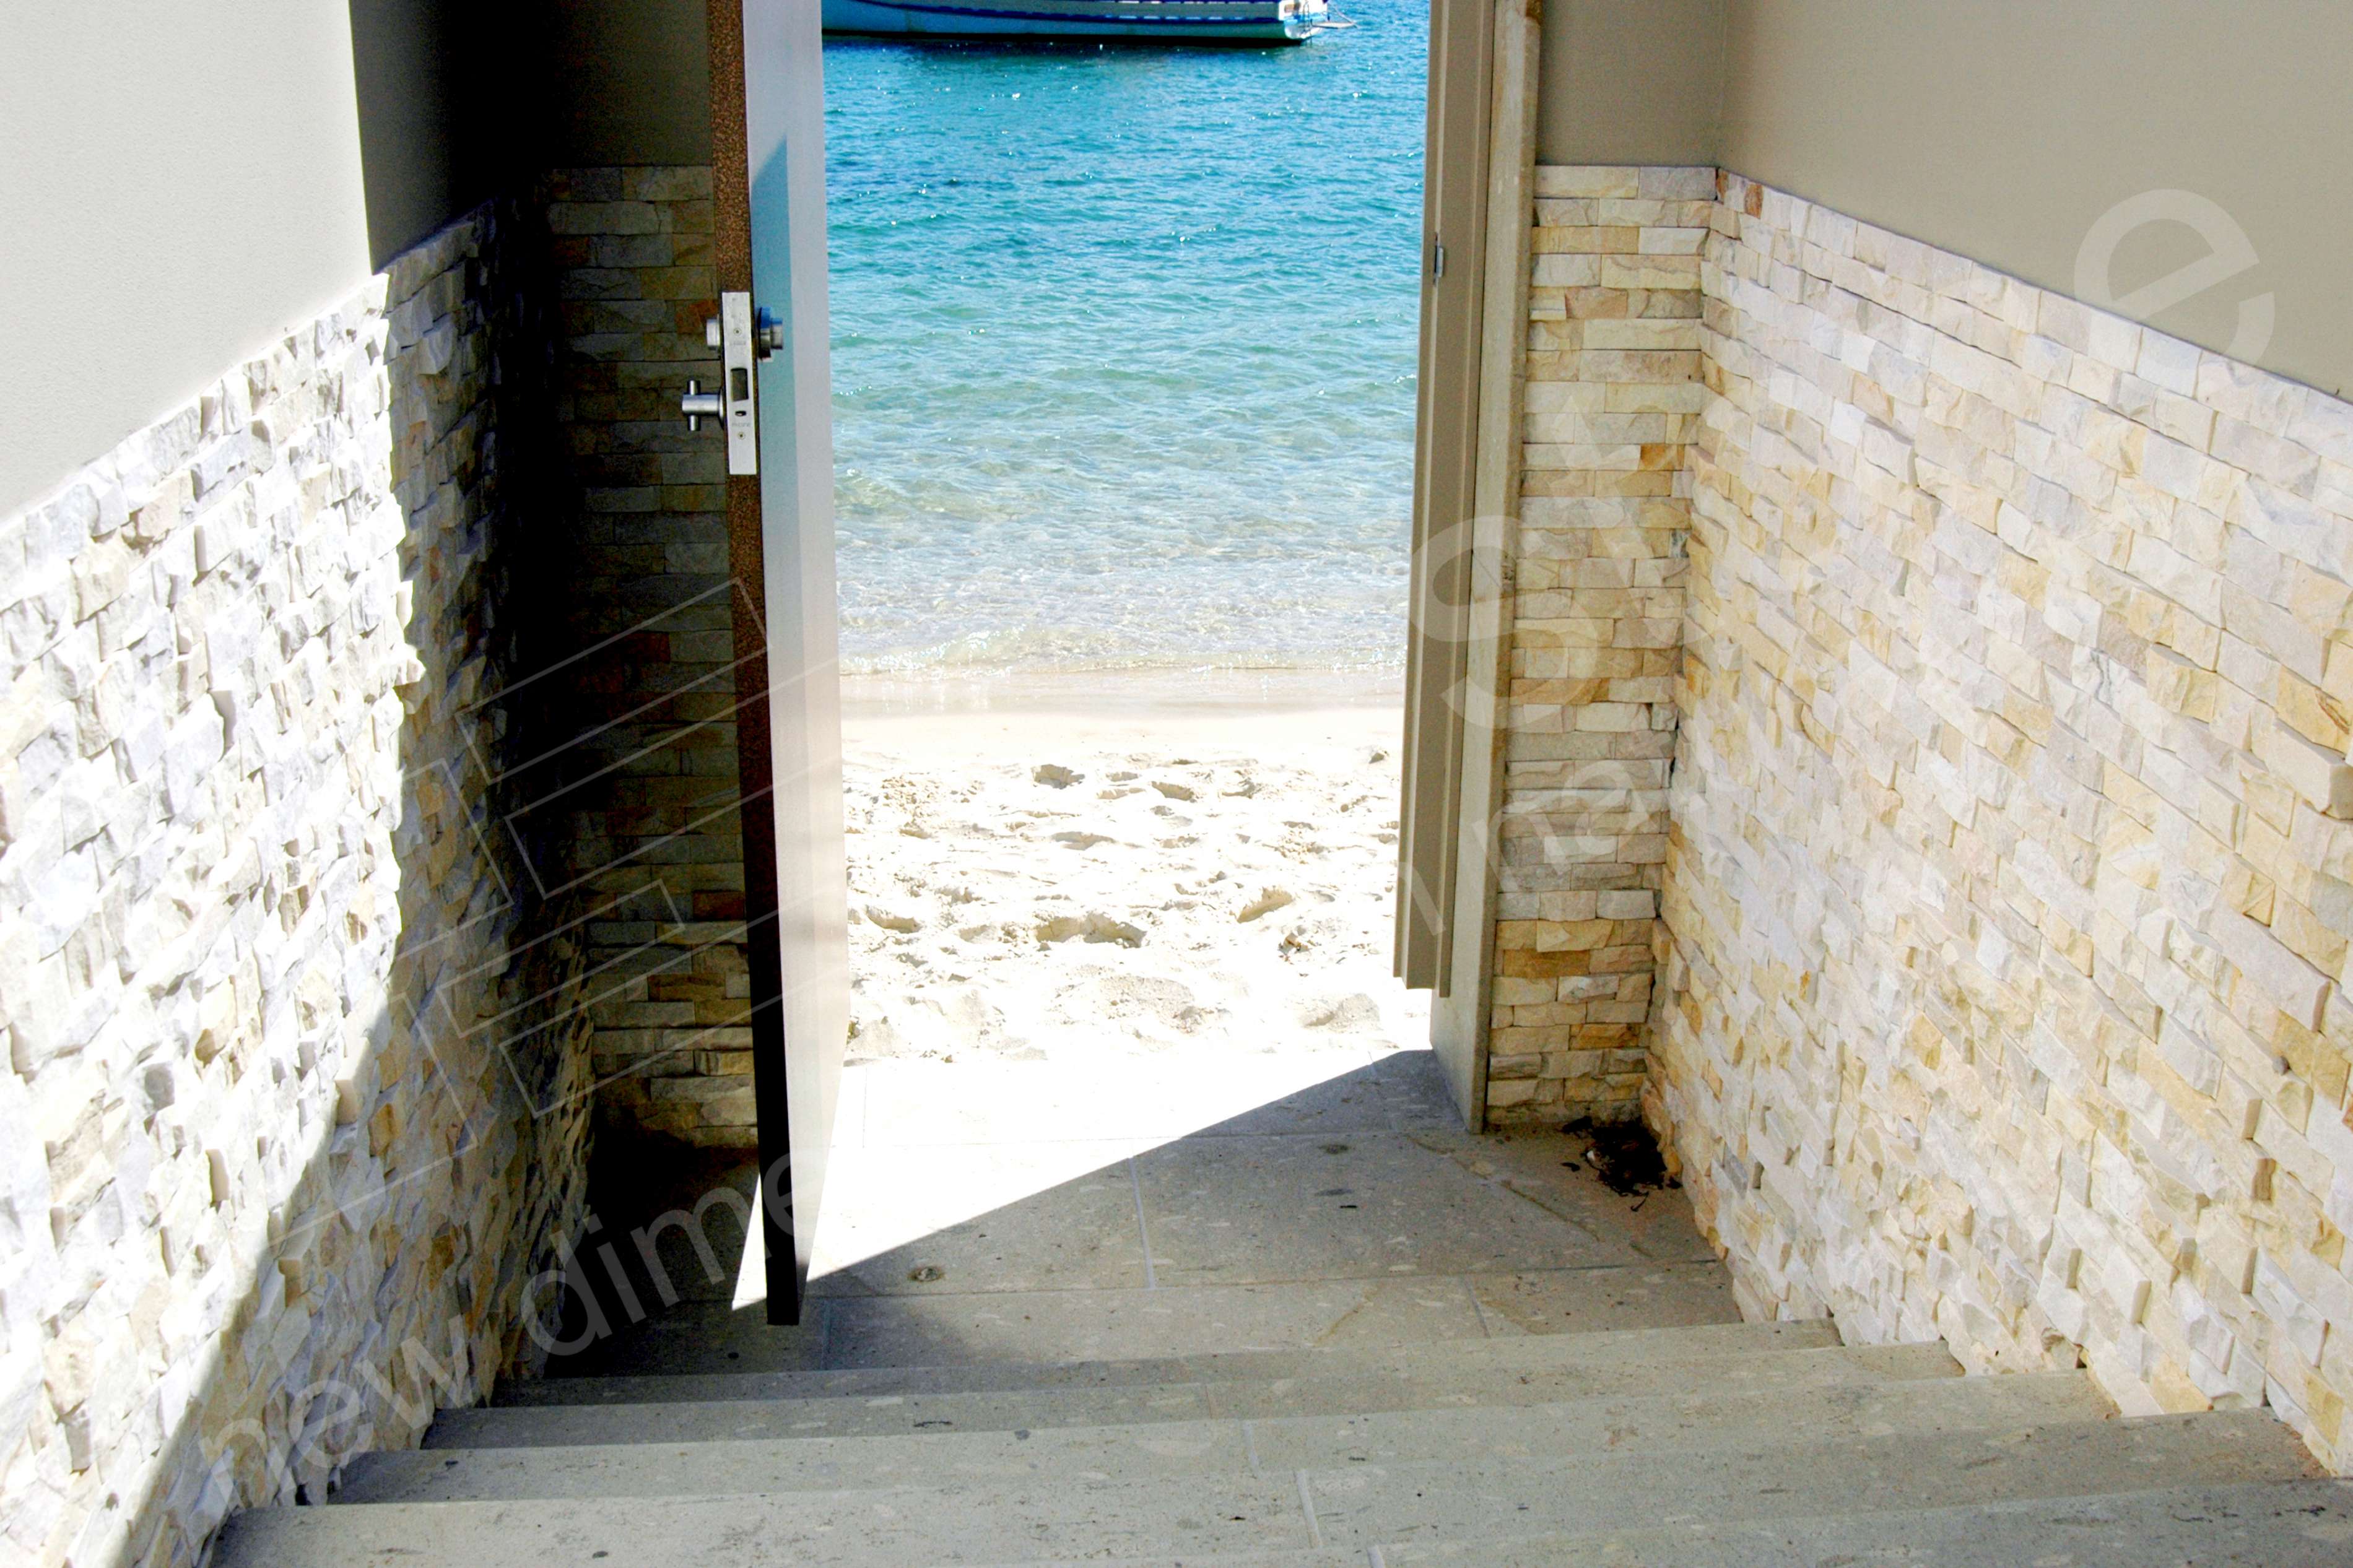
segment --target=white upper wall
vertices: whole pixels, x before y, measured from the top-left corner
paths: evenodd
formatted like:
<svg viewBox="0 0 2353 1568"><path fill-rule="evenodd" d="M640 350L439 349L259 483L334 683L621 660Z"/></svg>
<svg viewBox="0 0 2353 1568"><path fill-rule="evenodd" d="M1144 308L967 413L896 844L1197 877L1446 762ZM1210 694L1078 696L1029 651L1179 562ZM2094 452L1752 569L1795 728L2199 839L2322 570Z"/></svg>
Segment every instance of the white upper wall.
<svg viewBox="0 0 2353 1568"><path fill-rule="evenodd" d="M0 18L7 41L0 58L0 515L38 498L133 430L164 414L280 332L331 306L369 275L370 258L348 11L333 0L131 0L104 5L9 3Z"/></svg>

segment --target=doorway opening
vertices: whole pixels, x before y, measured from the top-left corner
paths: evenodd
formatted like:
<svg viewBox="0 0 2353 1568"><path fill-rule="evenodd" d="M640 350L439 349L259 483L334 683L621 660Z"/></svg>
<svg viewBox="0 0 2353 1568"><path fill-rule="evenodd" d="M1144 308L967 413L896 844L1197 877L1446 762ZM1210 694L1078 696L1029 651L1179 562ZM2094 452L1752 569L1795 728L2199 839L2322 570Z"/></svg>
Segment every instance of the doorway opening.
<svg viewBox="0 0 2353 1568"><path fill-rule="evenodd" d="M897 1103L949 1068L1130 1073L1141 1089L1161 1069L1215 1075L1224 1063L1307 1053L1358 1064L1426 1037L1427 1008L1389 973L1412 471L1427 12L1409 0L1371 0L1355 30L1285 49L831 39L827 62L830 286L853 992L849 1070L888 1067Z"/></svg>
<svg viewBox="0 0 2353 1568"><path fill-rule="evenodd" d="M1427 1004L1390 973L1412 473L1428 10L1411 0L1368 0L1353 31L1275 48L831 39L826 81L852 1001L846 1079L860 1087L860 1114L832 1194L844 1224L820 1223L822 1263L854 1277L892 1229L859 1194L890 1189L914 1126L1026 1163L1072 1139L1210 1125L1427 1045ZM968 1123L957 1109L999 1098L1029 1113Z"/></svg>
<svg viewBox="0 0 2353 1568"><path fill-rule="evenodd" d="M1703 1253L1684 1217L1646 1244L1635 1214L1554 1139L1515 1149L1461 1131L1466 1099L1430 1050L1430 1010L1395 973L1401 787L1415 515L1431 463L1414 451L1440 247L1423 245L1427 18L1402 4L1344 37L1282 55L847 43L827 49L834 500L823 543L839 568L842 659L820 681L843 699L848 1057L822 1116L826 1181L798 1326L770 1332L776 1271L742 1241L752 1163L714 1154L670 1184L637 1183L608 1272L641 1302L700 1276L685 1308L573 1363L576 1371L883 1364L915 1359L1192 1353L1225 1342L1315 1342L1352 1323L1406 1340L1479 1335L1642 1303L1645 1322L1725 1314L1718 1278L1701 1269L1683 1307L1650 1300ZM751 225L762 223L755 129Z"/></svg>

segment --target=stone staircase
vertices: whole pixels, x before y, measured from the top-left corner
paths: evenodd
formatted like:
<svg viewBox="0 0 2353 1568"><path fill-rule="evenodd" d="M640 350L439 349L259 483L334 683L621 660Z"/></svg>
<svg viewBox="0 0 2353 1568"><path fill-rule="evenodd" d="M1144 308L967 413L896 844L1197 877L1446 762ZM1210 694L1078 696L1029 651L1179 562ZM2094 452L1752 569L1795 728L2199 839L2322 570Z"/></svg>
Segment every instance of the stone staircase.
<svg viewBox="0 0 2353 1568"><path fill-rule="evenodd" d="M1781 1322L1197 1355L1153 1360L549 1379L508 1388L493 1407L444 1412L421 1450L363 1457L329 1505L254 1510L233 1520L213 1560L223 1568L500 1568L581 1563L798 1568L1092 1563L1181 1568L1473 1563L1489 1568L1790 1568L1799 1564L2245 1564L2252 1568L2341 1568L2353 1562L2353 1484L2324 1479L2290 1432L2262 1410L2121 1419L2079 1372L1964 1378L1941 1344L1844 1347L1828 1322Z"/></svg>

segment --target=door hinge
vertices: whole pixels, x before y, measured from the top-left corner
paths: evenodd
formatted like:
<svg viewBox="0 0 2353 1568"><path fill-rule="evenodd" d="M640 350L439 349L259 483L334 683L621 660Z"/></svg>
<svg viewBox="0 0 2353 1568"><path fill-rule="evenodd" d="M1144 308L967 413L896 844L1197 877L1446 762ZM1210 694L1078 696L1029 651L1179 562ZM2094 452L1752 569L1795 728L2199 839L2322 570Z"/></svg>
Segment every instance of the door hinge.
<svg viewBox="0 0 2353 1568"><path fill-rule="evenodd" d="M1430 247L1430 276L1434 280L1442 279L1445 272L1446 252L1442 242L1433 238Z"/></svg>

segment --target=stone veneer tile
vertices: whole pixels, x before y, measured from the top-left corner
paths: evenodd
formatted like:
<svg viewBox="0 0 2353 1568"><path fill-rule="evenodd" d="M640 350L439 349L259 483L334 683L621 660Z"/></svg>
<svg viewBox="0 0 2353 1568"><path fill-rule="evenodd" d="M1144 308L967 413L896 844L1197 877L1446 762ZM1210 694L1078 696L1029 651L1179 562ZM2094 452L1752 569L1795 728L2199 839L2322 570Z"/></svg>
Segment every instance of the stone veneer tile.
<svg viewBox="0 0 2353 1568"><path fill-rule="evenodd" d="M1702 333L1698 257L1714 208L1712 170L1546 168L1538 170L1528 347L1523 488L1513 594L1494 994L1490 1033L1489 1113L1499 1121L1583 1115L1619 1120L1635 1115L1645 1070L1641 1037L1652 994L1655 915L1667 847L1665 805L1673 731L1688 506L1682 453L1697 431Z"/></svg>
<svg viewBox="0 0 2353 1568"><path fill-rule="evenodd" d="M532 1352L528 1283L577 1226L585 1199L586 1054L571 1003L585 952L566 937L525 942L519 868L496 824L505 539L523 526L525 434L502 419L502 398L532 384L526 251L513 211L487 206L396 260L388 269L0 527L0 1031L10 1049L0 1100L0 1555L13 1561L192 1563L229 1510L316 1492L349 1452L415 1442L437 1405L469 1403Z"/></svg>
<svg viewBox="0 0 2353 1568"><path fill-rule="evenodd" d="M569 848L568 879L598 910L588 928L599 977L590 1008L601 1115L610 1121L713 1146L749 1146L756 1138L749 1073L748 972L744 954L730 561L724 517L724 458L715 426L688 432L676 404L689 378L714 384L718 365L702 333L715 308L711 172L706 165L554 170L543 190L563 307L559 406L578 505L565 597L574 645L587 654L572 715L574 741L555 765L564 787L548 795Z"/></svg>
<svg viewBox="0 0 2353 1568"><path fill-rule="evenodd" d="M1541 170L1541 221L1609 237L1538 248L1521 592L1554 617L1514 669L1514 792L1533 786L1530 752L1588 734L1672 736L1671 775L1659 757L1559 758L1530 804L1577 853L1506 871L1506 956L1623 951L1620 925L1572 896L1585 879L1662 893L1658 988L1647 1031L1625 1060L1751 1316L1835 1314L1851 1341L1944 1337L1972 1368L2086 1364L2128 1410L2269 1404L2340 1470L2353 1464L2353 1291L2345 1239L2353 1224L2353 1007L2345 997L2353 903L2353 406L1727 174L1690 290L1649 293L1703 323L1696 383L1674 385L1669 348L1641 348L1687 418L1651 468L1649 435L1601 423L1633 361L1596 358L1590 318L1644 317L1597 280L1623 247L1599 209L1627 195L1628 170ZM1678 638L1627 639L1637 600L1585 611L1569 563L1682 563ZM1541 1072L1574 1044L1566 1021L1516 1058L1519 1021L1567 1000L1505 968L1494 1049ZM1643 679L1653 651L1676 678L1672 710L1603 681Z"/></svg>

